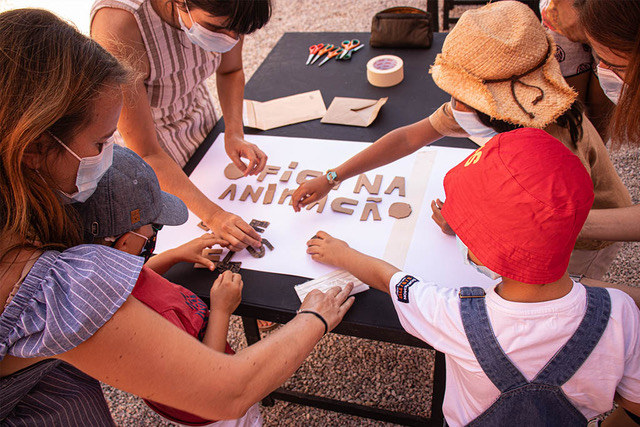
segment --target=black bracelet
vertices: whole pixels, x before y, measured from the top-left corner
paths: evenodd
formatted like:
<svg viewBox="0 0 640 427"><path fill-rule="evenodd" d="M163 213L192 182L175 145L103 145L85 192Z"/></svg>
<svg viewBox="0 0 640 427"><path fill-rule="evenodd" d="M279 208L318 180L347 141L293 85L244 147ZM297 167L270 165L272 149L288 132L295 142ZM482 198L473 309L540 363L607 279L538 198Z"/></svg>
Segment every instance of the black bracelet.
<svg viewBox="0 0 640 427"><path fill-rule="evenodd" d="M320 320L321 320L324 325L325 330L323 335L327 334L329 330L327 321L323 318L323 316L318 313L314 311L308 310L297 310L297 314L311 314L315 316Z"/></svg>

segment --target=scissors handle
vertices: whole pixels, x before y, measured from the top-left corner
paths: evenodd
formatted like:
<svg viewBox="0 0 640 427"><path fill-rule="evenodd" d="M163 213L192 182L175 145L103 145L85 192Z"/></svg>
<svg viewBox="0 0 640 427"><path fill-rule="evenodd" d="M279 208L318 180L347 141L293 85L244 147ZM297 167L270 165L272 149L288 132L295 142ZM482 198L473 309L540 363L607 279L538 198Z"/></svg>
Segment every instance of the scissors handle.
<svg viewBox="0 0 640 427"><path fill-rule="evenodd" d="M311 62L311 64L313 64L323 55L327 52L334 50L335 46L331 44L327 44L317 52L314 58Z"/></svg>
<svg viewBox="0 0 640 427"><path fill-rule="evenodd" d="M320 43L319 44L313 45L309 47L309 56L306 62L306 65L309 65L311 62L314 56L319 50L323 48L324 44Z"/></svg>

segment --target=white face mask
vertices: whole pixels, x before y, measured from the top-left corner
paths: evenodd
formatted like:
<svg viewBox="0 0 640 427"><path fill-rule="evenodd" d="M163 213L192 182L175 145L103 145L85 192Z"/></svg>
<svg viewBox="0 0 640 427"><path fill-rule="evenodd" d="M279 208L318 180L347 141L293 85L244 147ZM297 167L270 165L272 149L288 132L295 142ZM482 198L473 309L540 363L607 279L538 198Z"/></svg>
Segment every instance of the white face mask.
<svg viewBox="0 0 640 427"><path fill-rule="evenodd" d="M196 45L207 51L212 52L224 53L230 51L237 43L239 39L235 39L227 35L209 30L197 23L193 18L185 2L185 6L192 23L191 28L187 28L182 20L179 11L178 13L178 17L181 28L185 33L191 42Z"/></svg>
<svg viewBox="0 0 640 427"><path fill-rule="evenodd" d="M470 266L480 273L488 277L493 280L495 280L501 277L500 275L494 272L485 266L476 264L469 258L468 253L468 248L461 240L457 235L456 237L456 241L460 252L463 257L465 264Z"/></svg>
<svg viewBox="0 0 640 427"><path fill-rule="evenodd" d="M81 158L59 139L55 135L51 134L54 139L59 143L77 159L80 161L76 177L76 183L77 191L72 194L67 193L61 190L58 190L66 200L67 203L84 202L93 194L97 187L98 183L112 164L113 156L113 137L109 138L98 155L89 157Z"/></svg>
<svg viewBox="0 0 640 427"><path fill-rule="evenodd" d="M453 106L453 101L451 104L451 108L454 118L460 127L471 136L475 137L490 138L498 134L495 130L484 125L478 118L475 112L468 112L456 110Z"/></svg>
<svg viewBox="0 0 640 427"><path fill-rule="evenodd" d="M621 93L624 82L615 72L609 69L602 67L598 64L597 70L600 86L601 86L606 96L615 104L617 104Z"/></svg>

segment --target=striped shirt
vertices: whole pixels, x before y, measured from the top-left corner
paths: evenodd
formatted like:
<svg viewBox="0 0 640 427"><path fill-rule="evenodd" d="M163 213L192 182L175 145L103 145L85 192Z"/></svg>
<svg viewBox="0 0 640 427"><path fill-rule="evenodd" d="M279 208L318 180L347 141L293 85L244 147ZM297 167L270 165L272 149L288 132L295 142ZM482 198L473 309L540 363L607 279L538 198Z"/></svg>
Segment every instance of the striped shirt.
<svg viewBox="0 0 640 427"><path fill-rule="evenodd" d="M0 361L7 354L21 358L54 356L74 348L89 338L110 319L130 295L142 267L143 259L108 247L93 245L81 245L62 252L50 251L43 253L31 269L11 302L0 315Z"/></svg>
<svg viewBox="0 0 640 427"><path fill-rule="evenodd" d="M91 9L91 20L99 9L107 7L125 10L131 13L135 18L144 43L150 67L149 77L144 81L159 142L163 149L182 167L186 164L205 137L213 128L217 120L211 95L206 86L206 79L214 73L220 64L221 54L207 51L191 43L182 30L174 28L160 18L152 6L150 0L96 0ZM116 139L122 145L123 139L117 132Z"/></svg>
<svg viewBox="0 0 640 427"><path fill-rule="evenodd" d="M108 247L93 245L81 245L62 252L45 251L34 264L11 301L0 315L0 361L8 354L21 358L53 356L71 350L89 338L110 319L130 295L142 268L143 259ZM48 360L33 365L0 380L0 424L14 426L88 425L95 426L112 426L113 422L98 382L64 362Z"/></svg>
<svg viewBox="0 0 640 427"><path fill-rule="evenodd" d="M6 377L0 379L0 425L9 427L74 426L111 427L115 426L99 382L70 365L59 360L48 359L35 364Z"/></svg>

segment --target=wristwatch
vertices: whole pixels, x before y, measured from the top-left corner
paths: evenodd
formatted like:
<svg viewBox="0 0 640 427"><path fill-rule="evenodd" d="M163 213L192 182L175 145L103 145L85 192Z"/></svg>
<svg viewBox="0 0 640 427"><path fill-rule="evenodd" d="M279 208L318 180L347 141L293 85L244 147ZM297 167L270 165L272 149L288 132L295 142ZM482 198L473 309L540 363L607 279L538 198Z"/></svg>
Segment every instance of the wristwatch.
<svg viewBox="0 0 640 427"><path fill-rule="evenodd" d="M328 182L332 185L333 185L338 182L339 182L336 171L331 169L326 172L326 177Z"/></svg>

